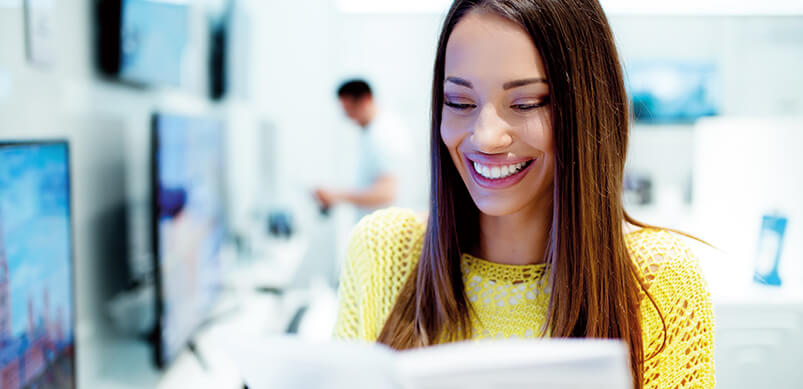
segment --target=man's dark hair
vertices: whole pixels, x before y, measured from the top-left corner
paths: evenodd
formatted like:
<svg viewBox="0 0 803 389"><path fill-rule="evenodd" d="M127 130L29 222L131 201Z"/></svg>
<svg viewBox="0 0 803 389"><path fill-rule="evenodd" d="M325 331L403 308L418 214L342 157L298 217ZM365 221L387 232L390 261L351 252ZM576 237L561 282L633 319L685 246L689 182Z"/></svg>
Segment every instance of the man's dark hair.
<svg viewBox="0 0 803 389"><path fill-rule="evenodd" d="M347 97L354 99L360 99L366 96L372 96L372 92L370 87L368 83L361 79L352 79L344 82L338 89L337 93L339 98Z"/></svg>

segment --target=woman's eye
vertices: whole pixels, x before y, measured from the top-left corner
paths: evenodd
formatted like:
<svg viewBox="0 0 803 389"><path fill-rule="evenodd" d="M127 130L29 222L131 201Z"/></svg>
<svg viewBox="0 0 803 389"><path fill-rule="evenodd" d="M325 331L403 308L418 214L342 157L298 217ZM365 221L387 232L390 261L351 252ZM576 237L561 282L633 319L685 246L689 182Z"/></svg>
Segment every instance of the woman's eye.
<svg viewBox="0 0 803 389"><path fill-rule="evenodd" d="M472 108L476 106L474 104L464 103L458 103L452 102L448 100L444 100L444 105L457 110L467 110Z"/></svg>
<svg viewBox="0 0 803 389"><path fill-rule="evenodd" d="M518 111L524 112L533 110L541 107L545 105L546 101L543 102L526 104L515 104L511 105L511 108Z"/></svg>

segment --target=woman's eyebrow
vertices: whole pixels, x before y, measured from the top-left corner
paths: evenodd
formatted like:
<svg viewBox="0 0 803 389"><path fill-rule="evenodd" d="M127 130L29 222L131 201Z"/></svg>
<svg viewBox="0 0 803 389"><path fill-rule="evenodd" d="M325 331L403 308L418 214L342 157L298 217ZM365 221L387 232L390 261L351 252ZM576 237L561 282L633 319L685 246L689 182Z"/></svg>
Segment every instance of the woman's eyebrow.
<svg viewBox="0 0 803 389"><path fill-rule="evenodd" d="M547 82L546 78L530 78L526 79L522 79L510 81L503 84L503 89L506 90L534 83L545 83Z"/></svg>
<svg viewBox="0 0 803 389"><path fill-rule="evenodd" d="M457 77L447 77L445 82L450 82L455 84L458 85L473 89L473 85L470 81Z"/></svg>
<svg viewBox="0 0 803 389"><path fill-rule="evenodd" d="M547 83L546 78L529 78L525 79L521 79L517 80L509 81L503 84L503 89L507 90L535 83ZM455 84L461 86L473 89L473 84L469 81L459 77L450 76L446 78L445 82L450 82Z"/></svg>

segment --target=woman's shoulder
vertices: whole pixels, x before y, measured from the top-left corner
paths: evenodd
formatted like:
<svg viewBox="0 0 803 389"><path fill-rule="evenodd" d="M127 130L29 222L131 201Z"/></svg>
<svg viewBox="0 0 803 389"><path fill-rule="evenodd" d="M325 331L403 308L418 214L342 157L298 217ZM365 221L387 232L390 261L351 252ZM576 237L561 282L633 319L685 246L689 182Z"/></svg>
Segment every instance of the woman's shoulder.
<svg viewBox="0 0 803 389"><path fill-rule="evenodd" d="M413 272L421 254L426 223L419 215L412 211L399 208L390 208L377 211L364 217L352 231L340 284L342 307L339 321L340 335L347 337L354 337L372 341L376 339L404 284Z"/></svg>
<svg viewBox="0 0 803 389"><path fill-rule="evenodd" d="M702 278L698 260L690 248L681 239L679 235L668 230L653 228L644 228L628 233L625 237L626 243L631 256L641 274L643 281L648 289L657 280L670 283L674 286L682 286L693 278Z"/></svg>
<svg viewBox="0 0 803 389"><path fill-rule="evenodd" d="M642 316L646 321L645 330L652 333L650 338L654 341L662 338L664 325L675 328L670 333L674 331L685 332L705 332L713 329L711 297L708 286L698 260L692 251L676 233L667 230L652 228L646 228L626 235L626 240L631 256L639 271L644 293L641 293ZM694 337L702 343L710 342L710 334L699 333ZM661 346L657 343L648 346Z"/></svg>
<svg viewBox="0 0 803 389"><path fill-rule="evenodd" d="M425 227L425 222L414 212L398 208L390 208L377 211L364 217L354 228L351 234L341 274L339 298L339 310L335 333L337 337L374 341L380 332L383 324L395 301L403 284L411 273L420 255Z"/></svg>
<svg viewBox="0 0 803 389"><path fill-rule="evenodd" d="M667 230L648 228L626 234L626 241L632 258L637 266L645 293L641 293L642 323L645 357L645 382L652 382L647 387L674 387L683 380L693 387L713 387L713 307L707 284L697 258L692 251L677 234ZM661 358L651 358L659 353Z"/></svg>
<svg viewBox="0 0 803 389"><path fill-rule="evenodd" d="M408 209L394 207L376 211L362 218L352 232L347 257L355 257L354 253L361 252L360 259L354 258L346 258L350 260L358 260L370 262L359 264L363 267L377 267L381 268L402 266L408 268L412 265L408 260L416 261L420 254L426 225L425 216Z"/></svg>
<svg viewBox="0 0 803 389"><path fill-rule="evenodd" d="M362 218L356 226L352 234L352 238L360 238L365 244L374 248L384 247L389 248L394 248L397 246L404 246L412 240L422 237L426 227L425 216L408 209L393 207L378 210Z"/></svg>

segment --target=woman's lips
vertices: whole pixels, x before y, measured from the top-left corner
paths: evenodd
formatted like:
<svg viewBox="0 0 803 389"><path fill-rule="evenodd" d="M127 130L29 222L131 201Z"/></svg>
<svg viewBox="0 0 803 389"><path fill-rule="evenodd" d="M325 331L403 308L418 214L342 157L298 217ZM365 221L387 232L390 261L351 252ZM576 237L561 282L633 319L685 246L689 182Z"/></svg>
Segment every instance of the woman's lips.
<svg viewBox="0 0 803 389"><path fill-rule="evenodd" d="M482 187L490 189L503 189L511 186L517 183L524 178L536 159L526 158L511 159L480 156L464 156L467 167L476 183Z"/></svg>

